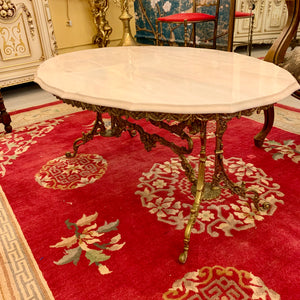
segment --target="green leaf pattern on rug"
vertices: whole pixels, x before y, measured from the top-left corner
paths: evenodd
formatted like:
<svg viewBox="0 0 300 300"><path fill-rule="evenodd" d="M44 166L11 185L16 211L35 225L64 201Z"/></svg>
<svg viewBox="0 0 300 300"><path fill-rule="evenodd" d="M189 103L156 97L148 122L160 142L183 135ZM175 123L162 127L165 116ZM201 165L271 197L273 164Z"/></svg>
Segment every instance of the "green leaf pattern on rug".
<svg viewBox="0 0 300 300"><path fill-rule="evenodd" d="M263 145L263 148L264 146L266 152L274 153L272 155L273 160L285 159L285 155L286 156L291 159L294 163L298 163L300 160L300 145L296 145L294 141L295 140L287 140L282 143L276 141L272 141L266 140Z"/></svg>
<svg viewBox="0 0 300 300"><path fill-rule="evenodd" d="M65 222L68 229L74 231L74 235L68 238L62 237L60 242L59 242L49 247L54 248L59 248L63 247L67 248L64 253L65 255L58 261L54 262L55 264L60 265L71 263L71 262L76 266L84 252L86 258L89 262L89 266L95 264L98 268L99 272L103 275L111 273L108 267L102 264L105 261L109 260L111 256L106 254L104 251L116 251L121 249L126 243L119 243L122 235L118 234L109 239L109 241L105 242L103 240L107 239L104 235L112 231L118 230L119 220L109 223L106 220L103 226L98 227L95 222L98 216L97 211L95 214L87 216L84 214L77 222L73 223L67 220Z"/></svg>

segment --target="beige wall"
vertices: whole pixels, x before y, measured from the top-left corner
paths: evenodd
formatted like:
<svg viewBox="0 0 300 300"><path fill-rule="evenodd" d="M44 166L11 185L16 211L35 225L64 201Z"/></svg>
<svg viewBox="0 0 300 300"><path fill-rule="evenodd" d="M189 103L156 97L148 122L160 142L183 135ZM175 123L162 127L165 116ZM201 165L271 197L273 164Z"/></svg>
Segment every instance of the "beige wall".
<svg viewBox="0 0 300 300"><path fill-rule="evenodd" d="M88 0L49 0L49 4L53 22L54 30L58 48L58 53L70 52L88 48L96 47L97 46L92 44L92 38L96 33L96 29ZM109 46L114 46L118 44L122 37L123 27L122 22L118 19L121 14L120 7L115 4L113 0L109 0L109 8L107 12L107 19L113 30L110 36L110 42ZM68 16L67 4L69 1L69 17L72 23L72 26L67 26ZM132 34L135 34L134 18L131 19L131 26ZM133 17L134 15L133 8L133 4L130 4L130 10Z"/></svg>

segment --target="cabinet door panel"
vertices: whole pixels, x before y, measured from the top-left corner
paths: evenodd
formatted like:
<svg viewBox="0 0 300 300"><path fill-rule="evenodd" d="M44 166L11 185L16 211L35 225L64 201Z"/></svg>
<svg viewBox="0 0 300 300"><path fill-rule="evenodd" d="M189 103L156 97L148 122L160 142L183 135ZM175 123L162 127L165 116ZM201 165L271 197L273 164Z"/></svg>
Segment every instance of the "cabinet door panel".
<svg viewBox="0 0 300 300"><path fill-rule="evenodd" d="M274 42L281 32L287 21L288 14L286 5L284 0L236 0L236 11L242 11L247 12L249 7L250 3L254 3L255 7L254 11L255 17L253 36L253 43L256 44L264 43L271 44ZM235 20L234 44L235 46L241 43L247 43L248 39L248 33L249 23L247 18L243 20ZM300 35L300 27L298 30L298 38Z"/></svg>
<svg viewBox="0 0 300 300"><path fill-rule="evenodd" d="M0 88L3 87L33 80L34 73L39 64L55 54L56 46L51 18L48 7L48 0L1 0L2 4L0 7Z"/></svg>

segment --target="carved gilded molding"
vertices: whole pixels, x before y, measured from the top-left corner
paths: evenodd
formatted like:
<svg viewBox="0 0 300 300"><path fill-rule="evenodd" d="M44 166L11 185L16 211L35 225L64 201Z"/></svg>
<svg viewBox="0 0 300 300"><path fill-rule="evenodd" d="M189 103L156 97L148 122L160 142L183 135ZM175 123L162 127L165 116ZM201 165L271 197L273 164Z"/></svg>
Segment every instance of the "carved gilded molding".
<svg viewBox="0 0 300 300"><path fill-rule="evenodd" d="M249 116L255 112L259 113L263 110L269 109L268 108L273 105L270 105L257 108L253 108L245 110L232 113L222 114L179 114L165 113L153 112L135 111L131 111L122 109L90 104L79 101L67 99L62 99L58 96L57 98L70 105L99 113L108 113L115 116L119 117L124 116L127 118L132 118L136 120L144 119L153 121L158 122L165 121L163 120L170 121L187 122L188 126L195 122L202 121L206 121L215 120L219 118L218 116L222 116L222 119L230 120L235 117L239 118L242 116ZM193 132L197 132L196 128L194 128Z"/></svg>
<svg viewBox="0 0 300 300"><path fill-rule="evenodd" d="M3 39L0 43L1 46L0 53L3 61L5 61L18 58L22 58L27 57L31 55L31 53L28 41L26 34L23 16L21 13L14 22L2 25L0 23L0 37Z"/></svg>
<svg viewBox="0 0 300 300"><path fill-rule="evenodd" d="M26 76L19 78L8 80L3 83L1 83L0 87L3 88L5 87L17 85L33 81L34 79L34 75L28 75L30 76Z"/></svg>
<svg viewBox="0 0 300 300"><path fill-rule="evenodd" d="M11 0L0 0L0 19L7 19L11 18L15 15L16 11L16 7L14 3L11 2Z"/></svg>
<svg viewBox="0 0 300 300"><path fill-rule="evenodd" d="M35 29L33 24L33 20L32 16L30 12L24 3L21 3L20 6L23 10L24 11L27 18L27 20L32 37L34 37L35 33Z"/></svg>
<svg viewBox="0 0 300 300"><path fill-rule="evenodd" d="M49 2L48 0L43 0L43 6L45 10L45 15L47 22L47 26L49 34L48 36L50 40L50 43L52 55L57 55L58 53L58 48L55 36L54 29L54 28L50 11Z"/></svg>
<svg viewBox="0 0 300 300"><path fill-rule="evenodd" d="M45 60L57 54L57 47L49 4L49 0L0 0L0 11L4 9L7 13L5 19L4 16L0 17L0 88L32 81L37 67ZM14 12L8 13L8 12L12 7Z"/></svg>

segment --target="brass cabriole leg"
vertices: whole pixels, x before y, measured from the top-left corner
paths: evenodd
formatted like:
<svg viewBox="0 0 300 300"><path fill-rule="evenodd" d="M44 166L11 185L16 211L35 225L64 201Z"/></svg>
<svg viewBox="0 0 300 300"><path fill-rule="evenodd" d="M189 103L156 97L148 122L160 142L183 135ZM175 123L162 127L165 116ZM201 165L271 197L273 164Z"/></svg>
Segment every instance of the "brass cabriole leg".
<svg viewBox="0 0 300 300"><path fill-rule="evenodd" d="M220 116L216 118L216 136L215 159L215 168L213 178L211 183L205 182L205 163L207 158L206 153L206 127L207 121L201 121L201 132L200 130L201 147L199 163L199 169L195 199L190 214L189 220L185 230L184 241L184 249L179 258L179 263L185 263L187 259L190 239L192 229L198 216L201 200L213 199L217 197L220 193L221 188L227 188L233 193L245 198L247 193L253 193L252 197L249 196L252 200L256 209L261 210L259 203L259 196L258 192L254 190L246 189L245 184L238 185L230 180L225 170L223 162L223 136L227 128L227 123L231 118L227 119ZM269 205L265 202L261 209L268 209ZM225 184L223 187L219 186L221 181Z"/></svg>
<svg viewBox="0 0 300 300"><path fill-rule="evenodd" d="M251 197L249 196L253 202L254 205L257 210L262 210L259 206L259 195L257 191L245 188L245 184L243 181L239 186L230 180L225 170L223 162L223 143L222 139L227 127L227 123L230 119L225 119L217 119L216 139L215 162L215 171L212 182L212 189L219 189L219 185L220 181L224 181L224 188L228 188L233 194L236 194L246 199L246 194L252 193L254 195ZM262 209L268 209L269 205L266 203L262 204Z"/></svg>
<svg viewBox="0 0 300 300"><path fill-rule="evenodd" d="M77 153L80 146L84 144L93 139L94 136L100 134L100 135L104 135L107 134L107 131L105 127L104 123L102 119L102 115L99 113L97 113L95 122L92 129L87 133L82 132L82 137L75 140L75 141L73 144L73 152L68 152L64 155L66 155L66 157L71 158L75 157Z"/></svg>
<svg viewBox="0 0 300 300"><path fill-rule="evenodd" d="M205 165L207 157L206 154L206 131L207 121L201 121L201 129L200 133L201 147L199 162L198 180L197 181L196 193L194 202L190 212L190 217L187 225L185 230L184 241L184 248L182 252L179 257L179 263L185 263L187 259L189 247L190 238L192 229L194 225L198 215L201 201L203 197L205 182Z"/></svg>

